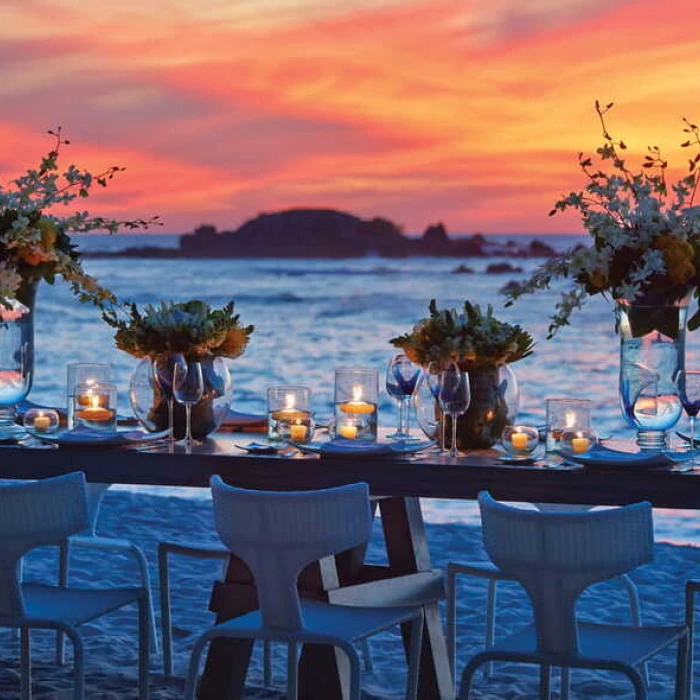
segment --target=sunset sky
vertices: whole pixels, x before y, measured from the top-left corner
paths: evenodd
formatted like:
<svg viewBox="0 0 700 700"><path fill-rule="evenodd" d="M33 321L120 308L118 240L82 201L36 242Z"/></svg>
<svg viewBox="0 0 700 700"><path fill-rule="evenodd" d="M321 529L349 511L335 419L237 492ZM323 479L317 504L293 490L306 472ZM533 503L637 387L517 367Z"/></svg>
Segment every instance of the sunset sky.
<svg viewBox="0 0 700 700"><path fill-rule="evenodd" d="M96 170L115 163L128 167L106 192L98 192L89 202L90 213L124 217L161 215L167 232L182 233L205 221L229 229L258 214L290 207L335 207L364 217L387 216L411 234L441 220L451 233L579 232L577 219L546 216L553 202L563 191L582 187L575 153L595 149L601 137L593 106L595 99L616 102L609 125L640 158L648 145L659 145L679 167L685 163L681 117L700 120L700 4L695 0L159 0L0 0L0 170L4 180L35 163L51 143L42 133L59 124L73 142L63 159Z"/></svg>

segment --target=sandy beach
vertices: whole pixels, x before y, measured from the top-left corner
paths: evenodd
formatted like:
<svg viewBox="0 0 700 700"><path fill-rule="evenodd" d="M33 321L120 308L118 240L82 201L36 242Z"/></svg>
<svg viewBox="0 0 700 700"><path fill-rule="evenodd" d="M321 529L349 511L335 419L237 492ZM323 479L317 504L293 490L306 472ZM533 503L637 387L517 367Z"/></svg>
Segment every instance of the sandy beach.
<svg viewBox="0 0 700 700"><path fill-rule="evenodd" d="M129 538L141 545L151 565L151 577L157 597L156 545L161 540L217 542L212 526L210 501L112 490L106 494L98 523L101 534ZM151 689L153 700L169 700L181 697L184 674L191 646L198 634L213 622L207 606L211 583L221 573L219 564L175 557L171 561L172 602L174 631L175 677L163 678L161 655L152 657ZM128 607L82 628L86 643L86 698L116 700L136 697L136 612ZM700 549L692 547L657 543L655 561L633 574L642 601L644 622L666 624L682 619L683 582L689 577L700 577ZM365 675L365 697L372 700L402 698L405 665L397 632L378 636L371 641L375 672ZM464 578L461 587L459 607L458 669L483 644L485 584ZM53 663L53 635L34 632L32 639L35 699L62 700L71 690L71 665L58 669ZM433 563L437 568L452 560L483 558L479 529L469 525L427 525ZM136 572L132 563L118 554L94 553L78 549L72 553L72 585L96 585L108 579L127 586ZM479 675L470 696L482 700L505 700L536 697L537 677L534 667L499 665L488 682ZM627 621L626 599L619 585L604 583L587 593L580 603L581 614L594 620ZM572 698L632 698L630 685L613 675L580 671L572 673ZM10 632L2 631L2 666L0 670L0 699L11 700L19 697L18 643ZM247 699L270 700L283 697L284 657L281 647L275 650L276 690L263 689L260 650L256 648L247 683ZM501 586L498 621L499 629L512 629L528 619L529 611L522 591L513 583ZM650 665L651 698L672 698L674 657L670 652ZM49 548L33 552L26 561L26 579L54 581L56 573L56 551ZM370 547L369 559L382 561L381 538L377 537ZM696 665L696 684L700 675L700 665Z"/></svg>

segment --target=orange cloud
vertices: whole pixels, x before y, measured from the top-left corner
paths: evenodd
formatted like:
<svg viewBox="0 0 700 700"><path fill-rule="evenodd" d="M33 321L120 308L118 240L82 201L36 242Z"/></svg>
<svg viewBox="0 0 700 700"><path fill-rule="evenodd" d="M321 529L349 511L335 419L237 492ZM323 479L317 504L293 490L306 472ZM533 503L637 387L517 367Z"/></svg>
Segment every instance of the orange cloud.
<svg viewBox="0 0 700 700"><path fill-rule="evenodd" d="M161 213L169 230L183 230L205 220L229 228L260 212L287 206L326 206L392 218L414 232L439 219L452 231L518 232L577 230L576 220L546 217L552 203L565 190L581 187L574 154L596 148L601 136L592 106L595 99L617 101L610 126L630 144L633 159L657 142L682 165L680 117L700 118L700 103L692 100L700 53L695 33L699 11L693 0L623 2L563 0L495 0L487 4L461 0L397 2L362 0L338 4L312 0L243 0L239 3L212 3L126 0L109 6L70 1L26 0L7 9L1 53L4 76L0 83L2 161L19 170L42 130L60 122L82 147L74 151L93 162L120 162L130 168L103 201L121 216Z"/></svg>

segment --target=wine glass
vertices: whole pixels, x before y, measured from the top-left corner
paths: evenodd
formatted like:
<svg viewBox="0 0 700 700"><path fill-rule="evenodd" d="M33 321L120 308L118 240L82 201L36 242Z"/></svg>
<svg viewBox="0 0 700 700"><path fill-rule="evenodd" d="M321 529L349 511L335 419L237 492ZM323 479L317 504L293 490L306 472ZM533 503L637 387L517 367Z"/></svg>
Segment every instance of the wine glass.
<svg viewBox="0 0 700 700"><path fill-rule="evenodd" d="M700 370L691 370L680 370L676 378L676 383L682 405L688 415L690 427L690 449L695 449L695 420L697 415L700 410Z"/></svg>
<svg viewBox="0 0 700 700"><path fill-rule="evenodd" d="M454 458L459 455L457 448L457 418L466 412L470 404L471 399L469 379L468 373L461 371L457 364L453 363L442 372L439 388L439 402L444 414L450 415L451 421L451 443L449 456Z"/></svg>
<svg viewBox="0 0 700 700"><path fill-rule="evenodd" d="M187 361L173 365L173 396L178 403L185 405L186 415L186 434L184 442L187 451L190 452L193 442L191 431L191 407L202 399L203 391L203 377L201 363L196 361Z"/></svg>
<svg viewBox="0 0 700 700"><path fill-rule="evenodd" d="M172 447L175 441L174 418L174 404L175 400L173 394L174 367L178 365L186 366L185 358L181 355L167 355L154 358L152 364L153 381L166 399L168 411L168 429L169 433L168 438L169 443Z"/></svg>
<svg viewBox="0 0 700 700"><path fill-rule="evenodd" d="M410 402L421 370L419 366L415 364L403 353L397 353L388 363L386 375L386 389L389 396L396 399L398 404L398 426L396 432L387 437L394 439L407 440L417 439L410 436Z"/></svg>
<svg viewBox="0 0 700 700"><path fill-rule="evenodd" d="M436 406L436 414L441 432L438 446L441 454L447 452L445 440L445 423L444 416L440 415L441 409L439 398L440 394L440 385L443 371L442 366L439 362L431 361L423 371L428 388Z"/></svg>

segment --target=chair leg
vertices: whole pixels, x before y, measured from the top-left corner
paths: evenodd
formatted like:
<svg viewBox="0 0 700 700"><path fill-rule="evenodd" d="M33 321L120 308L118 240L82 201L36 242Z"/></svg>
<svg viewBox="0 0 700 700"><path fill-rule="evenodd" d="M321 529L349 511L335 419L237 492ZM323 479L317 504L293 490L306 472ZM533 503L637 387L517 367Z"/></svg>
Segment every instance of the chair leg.
<svg viewBox="0 0 700 700"><path fill-rule="evenodd" d="M457 573L452 569L452 565L448 564L447 568L446 581L446 644L449 664L451 669L453 686L456 687L456 611L457 581Z"/></svg>
<svg viewBox="0 0 700 700"><path fill-rule="evenodd" d="M67 539L59 544L59 560L58 587L66 588L68 584L70 545ZM61 631L56 632L55 661L56 665L61 666L65 664L65 633Z"/></svg>
<svg viewBox="0 0 700 700"><path fill-rule="evenodd" d="M172 635L171 604L169 578L168 557L168 551L162 544L159 544L157 553L160 596L161 626L163 665L164 675L169 676L173 674L172 647Z"/></svg>
<svg viewBox="0 0 700 700"><path fill-rule="evenodd" d="M470 689L474 674L482 664L490 660L481 654L477 654L469 660L463 670L460 691L457 696L458 700L468 700Z"/></svg>
<svg viewBox="0 0 700 700"><path fill-rule="evenodd" d="M630 618L634 626L641 626L641 610L637 588L629 576L623 575L619 577L623 585L628 596L630 612ZM648 669L646 663L640 664L640 672L644 682L648 689L649 684Z"/></svg>
<svg viewBox="0 0 700 700"><path fill-rule="evenodd" d="M486 610L486 649L490 648L495 643L495 623L497 596L497 580L493 579L489 579L488 584ZM493 662L489 661L484 666L484 678L488 679L493 672Z"/></svg>
<svg viewBox="0 0 700 700"><path fill-rule="evenodd" d="M150 640L154 653L158 653L158 636L155 623L155 619L151 586L147 562L143 553L135 544L128 551L131 553L137 563L141 577L142 585L146 590L148 599L149 623L149 628Z"/></svg>
<svg viewBox="0 0 700 700"><path fill-rule="evenodd" d="M30 630L27 626L20 628L20 667L21 689L21 696L22 700L31 700L31 657Z"/></svg>
<svg viewBox="0 0 700 700"><path fill-rule="evenodd" d="M540 700L551 700L551 666L544 664L540 666Z"/></svg>
<svg viewBox="0 0 700 700"><path fill-rule="evenodd" d="M287 700L297 700L298 696L298 669L297 644L293 642L289 642L287 652Z"/></svg>
<svg viewBox="0 0 700 700"><path fill-rule="evenodd" d="M689 651L689 646L692 642L686 634L683 638L678 641L675 689L675 700L687 700L692 697L692 693L690 693L687 685L688 675Z"/></svg>
<svg viewBox="0 0 700 700"><path fill-rule="evenodd" d="M418 696L418 687L423 631L424 621L422 614L411 622L410 644L408 662L408 671L406 695L406 700L417 700Z"/></svg>
<svg viewBox="0 0 700 700"><path fill-rule="evenodd" d="M268 688L272 687L273 683L272 654L272 646L270 640L263 640L263 683L264 687Z"/></svg>
<svg viewBox="0 0 700 700"><path fill-rule="evenodd" d="M648 695L647 690L641 675L636 669L630 667L621 671L629 678L632 683L634 688L635 700L647 700Z"/></svg>
<svg viewBox="0 0 700 700"><path fill-rule="evenodd" d="M195 700L195 692L197 685L197 681L199 668L202 654L207 644L211 641L212 637L205 633L196 641L191 652L184 692L184 700Z"/></svg>
<svg viewBox="0 0 700 700"><path fill-rule="evenodd" d="M78 631L73 629L65 632L70 638L73 648L74 680L74 700L83 700L84 694L84 649L82 639Z"/></svg>
<svg viewBox="0 0 700 700"><path fill-rule="evenodd" d="M150 650L150 633L151 635L150 623L152 619L152 611L150 607L150 599L147 597L143 597L138 600L138 696L139 700L148 700L149 696L149 672Z"/></svg>
<svg viewBox="0 0 700 700"><path fill-rule="evenodd" d="M560 700L569 700L570 690L570 673L571 669L568 667L562 667L560 677Z"/></svg>

